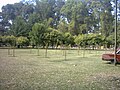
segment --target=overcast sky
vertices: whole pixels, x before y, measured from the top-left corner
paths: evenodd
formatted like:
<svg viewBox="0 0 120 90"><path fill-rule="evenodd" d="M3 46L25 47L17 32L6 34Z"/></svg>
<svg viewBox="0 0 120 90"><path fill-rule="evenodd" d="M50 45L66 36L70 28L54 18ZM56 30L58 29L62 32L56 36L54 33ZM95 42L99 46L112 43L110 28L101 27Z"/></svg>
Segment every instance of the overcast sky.
<svg viewBox="0 0 120 90"><path fill-rule="evenodd" d="M13 4L22 0L0 0L0 12L2 7L2 6L8 4Z"/></svg>

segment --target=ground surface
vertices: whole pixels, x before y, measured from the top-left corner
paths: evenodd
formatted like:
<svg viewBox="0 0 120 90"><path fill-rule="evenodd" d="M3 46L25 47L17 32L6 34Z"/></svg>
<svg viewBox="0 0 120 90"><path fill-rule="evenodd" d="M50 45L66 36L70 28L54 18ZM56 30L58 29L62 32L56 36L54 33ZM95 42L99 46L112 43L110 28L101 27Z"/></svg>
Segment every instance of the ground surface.
<svg viewBox="0 0 120 90"><path fill-rule="evenodd" d="M40 52L40 56L37 56L37 50L23 49L18 49L14 51L16 52L15 57L11 57L13 56L7 54L8 50L6 49L0 49L0 90L120 90L120 65L114 66L113 64L109 64L101 60L101 54L106 52L104 51L85 51L85 57L83 57L83 51L80 51L80 55L79 56L77 50L67 50L67 52L66 61L62 51L60 50L48 50L48 54L47 58L44 57L45 51L46 50L41 49Z"/></svg>

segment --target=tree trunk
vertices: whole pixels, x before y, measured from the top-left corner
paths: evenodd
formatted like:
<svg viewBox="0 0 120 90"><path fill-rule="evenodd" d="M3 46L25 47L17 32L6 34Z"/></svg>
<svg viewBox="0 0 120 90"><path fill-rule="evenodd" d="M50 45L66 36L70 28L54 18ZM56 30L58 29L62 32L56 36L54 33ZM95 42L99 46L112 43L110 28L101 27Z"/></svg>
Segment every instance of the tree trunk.
<svg viewBox="0 0 120 90"><path fill-rule="evenodd" d="M15 57L15 48L13 46L13 57Z"/></svg>
<svg viewBox="0 0 120 90"><path fill-rule="evenodd" d="M78 46L78 56L80 51L80 46Z"/></svg>
<svg viewBox="0 0 120 90"><path fill-rule="evenodd" d="M30 48L30 54L32 54L32 48Z"/></svg>
<svg viewBox="0 0 120 90"><path fill-rule="evenodd" d="M39 50L39 46L38 45L37 55L40 56Z"/></svg>
<svg viewBox="0 0 120 90"><path fill-rule="evenodd" d="M64 51L65 59L66 61L67 54L66 47L65 49L65 53Z"/></svg>
<svg viewBox="0 0 120 90"><path fill-rule="evenodd" d="M83 57L85 57L85 46L83 52Z"/></svg>
<svg viewBox="0 0 120 90"><path fill-rule="evenodd" d="M11 47L12 49L11 45L9 45L10 47L8 49L8 55L11 55Z"/></svg>
<svg viewBox="0 0 120 90"><path fill-rule="evenodd" d="M47 57L47 53L48 47L48 42L46 45L45 55L45 59Z"/></svg>
<svg viewBox="0 0 120 90"><path fill-rule="evenodd" d="M63 45L63 56L65 56L65 47Z"/></svg>
<svg viewBox="0 0 120 90"><path fill-rule="evenodd" d="M10 55L10 46L8 49L8 55Z"/></svg>

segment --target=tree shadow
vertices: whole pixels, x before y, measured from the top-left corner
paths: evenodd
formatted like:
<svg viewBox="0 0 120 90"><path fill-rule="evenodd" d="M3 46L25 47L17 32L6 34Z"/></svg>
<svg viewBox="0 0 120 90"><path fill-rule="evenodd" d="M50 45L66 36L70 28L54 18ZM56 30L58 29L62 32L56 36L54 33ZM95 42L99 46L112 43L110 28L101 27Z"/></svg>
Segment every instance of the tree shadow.
<svg viewBox="0 0 120 90"><path fill-rule="evenodd" d="M18 57L15 55L16 56L9 55L7 56L10 57Z"/></svg>
<svg viewBox="0 0 120 90"><path fill-rule="evenodd" d="M109 61L111 62L105 62L105 64L111 64L111 65L115 63L113 62ZM120 62L119 62L116 64L120 66Z"/></svg>
<svg viewBox="0 0 120 90"><path fill-rule="evenodd" d="M67 58L65 59L54 60L50 60L50 62L66 62L69 61L67 62L72 61L79 61L79 62L83 61L78 59L84 59L89 57L78 57L74 59Z"/></svg>

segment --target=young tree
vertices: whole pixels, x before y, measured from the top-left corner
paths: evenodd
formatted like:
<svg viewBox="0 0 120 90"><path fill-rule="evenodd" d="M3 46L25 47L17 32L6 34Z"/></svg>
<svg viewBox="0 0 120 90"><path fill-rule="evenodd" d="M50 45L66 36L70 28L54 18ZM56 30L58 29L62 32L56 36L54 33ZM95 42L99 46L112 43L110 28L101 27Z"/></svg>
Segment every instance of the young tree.
<svg viewBox="0 0 120 90"><path fill-rule="evenodd" d="M68 32L64 34L65 41L65 45L67 46L71 45L70 46L74 45L74 37Z"/></svg>
<svg viewBox="0 0 120 90"><path fill-rule="evenodd" d="M25 37L21 36L17 38L16 43L18 46L18 48L22 47L21 48L24 46L28 46L29 44L29 39L28 41L27 37Z"/></svg>
<svg viewBox="0 0 120 90"><path fill-rule="evenodd" d="M10 48L12 47L13 48L13 52L12 55L15 56L15 49L16 41L16 37L12 35L13 36L4 36L5 41L10 47L8 50L8 55L10 55Z"/></svg>
<svg viewBox="0 0 120 90"><path fill-rule="evenodd" d="M38 56L39 54L39 46L42 45L44 46L45 42L44 44L44 36L45 34L44 33L46 32L46 28L44 24L36 23L35 23L32 28L32 31L30 32L30 36L32 43L36 45L38 48Z"/></svg>

